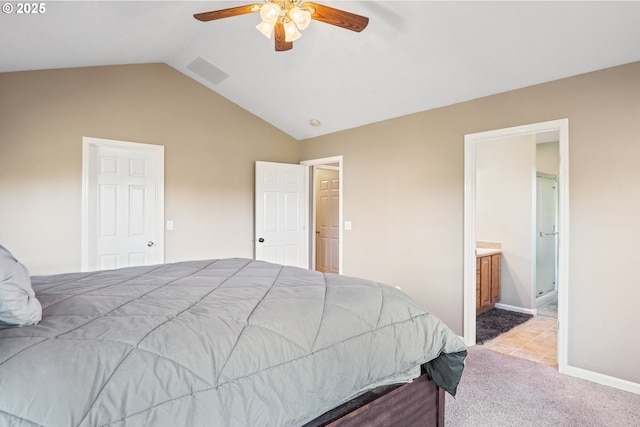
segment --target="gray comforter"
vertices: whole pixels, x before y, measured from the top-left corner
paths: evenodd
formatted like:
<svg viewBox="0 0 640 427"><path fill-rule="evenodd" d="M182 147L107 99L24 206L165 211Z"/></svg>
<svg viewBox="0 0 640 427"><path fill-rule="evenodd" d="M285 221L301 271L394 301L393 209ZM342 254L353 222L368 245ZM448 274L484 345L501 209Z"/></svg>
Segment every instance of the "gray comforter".
<svg viewBox="0 0 640 427"><path fill-rule="evenodd" d="M362 279L326 274L246 259L221 259L32 278L34 290L43 307L43 321L35 326L0 330L0 425L5 426L285 426L300 425L375 386L409 381L419 375L419 366L426 364L436 382L454 394L466 353L464 343L441 322L397 289Z"/></svg>

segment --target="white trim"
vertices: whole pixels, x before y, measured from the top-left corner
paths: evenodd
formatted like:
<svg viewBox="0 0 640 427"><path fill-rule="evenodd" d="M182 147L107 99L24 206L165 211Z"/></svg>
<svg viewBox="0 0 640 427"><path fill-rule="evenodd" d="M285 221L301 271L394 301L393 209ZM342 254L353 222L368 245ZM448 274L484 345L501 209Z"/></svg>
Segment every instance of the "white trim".
<svg viewBox="0 0 640 427"><path fill-rule="evenodd" d="M495 308L511 311L520 313L529 314L535 316L537 315L537 309L531 309L515 306L505 304L501 303L495 303Z"/></svg>
<svg viewBox="0 0 640 427"><path fill-rule="evenodd" d="M562 373L578 378L586 380L632 393L640 395L640 384L618 378L571 366L566 366Z"/></svg>
<svg viewBox="0 0 640 427"><path fill-rule="evenodd" d="M464 154L465 173L464 180L464 204L463 259L464 264L463 271L463 334L465 343L468 347L476 344L476 257L476 146L476 142L472 139L471 135L465 135L464 142L465 149ZM469 291L471 286L473 286L473 292Z"/></svg>
<svg viewBox="0 0 640 427"><path fill-rule="evenodd" d="M569 278L569 229L570 225L569 200L569 128L568 118L560 122L559 149L560 165L558 179L558 225L559 229L558 242L558 282L556 288L558 292L558 365L560 373L565 373L568 363L568 329L570 285Z"/></svg>
<svg viewBox="0 0 640 427"><path fill-rule="evenodd" d="M531 208L530 217L531 221L530 225L531 235L530 233L531 241L530 252L531 256L530 275L530 293L529 304L533 307L535 307L535 300L537 292L537 215L538 217L537 208L537 144L531 144L531 155L533 159L533 163L531 171L531 188L530 192L531 196ZM537 313L537 309L534 313L529 313L534 315Z"/></svg>
<svg viewBox="0 0 640 427"><path fill-rule="evenodd" d="M82 187L81 192L81 271L88 271L88 241L89 237L88 234L89 222L88 220L89 202L89 141L91 138L83 137L82 146L82 168L81 183Z"/></svg>
<svg viewBox="0 0 640 427"><path fill-rule="evenodd" d="M305 191L304 196L304 211L303 215L306 220L305 226L307 227L306 239L307 255L306 269L311 269L310 248L310 237L312 228L309 227L310 209L310 195L309 190L313 185L313 180L310 173L310 168L306 167L308 168L304 168L304 187Z"/></svg>
<svg viewBox="0 0 640 427"><path fill-rule="evenodd" d="M343 251L344 229L343 204L344 196L343 187L344 189L343 170L343 155L302 161L299 164L311 167L324 167L329 164L338 163L339 179L339 222L340 226L339 231L339 274L343 274ZM310 261L311 269L315 269L315 231L315 214L311 216L310 225L310 237L309 241L310 247ZM315 212L315 178L311 180L312 184L310 184L311 212Z"/></svg>
<svg viewBox="0 0 640 427"><path fill-rule="evenodd" d="M512 136L543 132L555 130L559 131L559 141L560 165L558 179L559 185L559 242L558 285L558 364L560 373L565 373L567 368L568 334L568 307L569 285L568 271L569 251L569 147L568 118L465 135L464 140L464 169L465 173L464 184L464 230L463 251L464 269L463 278L464 282L463 297L463 334L465 343L469 346L474 345L476 337L475 310L476 297L475 293L476 269L475 255L476 227L475 221L476 203L476 146L477 142Z"/></svg>
<svg viewBox="0 0 640 427"><path fill-rule="evenodd" d="M551 300L556 299L558 294L557 289L556 289L536 298L535 303L535 307L540 307L546 304Z"/></svg>
<svg viewBox="0 0 640 427"><path fill-rule="evenodd" d="M156 164L156 198L158 208L156 212L156 220L160 229L155 240L157 251L157 256L154 263L164 263L165 256L164 251L164 232L165 228L164 215L164 146L123 141L112 140L90 137L83 137L82 142L82 177L81 206L81 271L88 271L88 263L89 237L88 233L89 225L89 173L90 149L92 146L97 147L105 147L143 151L149 151L155 154Z"/></svg>

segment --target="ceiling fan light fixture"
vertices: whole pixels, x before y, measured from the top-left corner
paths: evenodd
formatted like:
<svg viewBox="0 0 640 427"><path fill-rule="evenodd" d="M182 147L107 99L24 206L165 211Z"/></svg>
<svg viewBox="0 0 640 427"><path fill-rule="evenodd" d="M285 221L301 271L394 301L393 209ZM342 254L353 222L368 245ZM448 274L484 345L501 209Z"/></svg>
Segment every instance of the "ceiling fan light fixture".
<svg viewBox="0 0 640 427"><path fill-rule="evenodd" d="M294 7L287 12L289 16L297 26L299 30L303 30L307 28L311 21L311 13L307 10L296 7Z"/></svg>
<svg viewBox="0 0 640 427"><path fill-rule="evenodd" d="M264 36L270 39L274 29L274 26L267 22L263 21L255 27L261 32Z"/></svg>
<svg viewBox="0 0 640 427"><path fill-rule="evenodd" d="M291 50L293 46L293 42L303 35L299 32L306 29L310 24L311 20L315 20L356 32L360 32L368 26L369 18L339 9L303 0L263 0L265 4L249 4L194 14L194 18L202 22L206 22L236 16L259 12L262 22L255 27L266 37L270 39L275 33L275 50L279 52Z"/></svg>
<svg viewBox="0 0 640 427"><path fill-rule="evenodd" d="M271 3L265 3L260 10L260 15L263 21L273 26L279 18L281 10L279 6Z"/></svg>
<svg viewBox="0 0 640 427"><path fill-rule="evenodd" d="M302 35L298 30L298 29L292 20L288 20L284 22L285 36L285 41L288 42L292 42L300 38Z"/></svg>

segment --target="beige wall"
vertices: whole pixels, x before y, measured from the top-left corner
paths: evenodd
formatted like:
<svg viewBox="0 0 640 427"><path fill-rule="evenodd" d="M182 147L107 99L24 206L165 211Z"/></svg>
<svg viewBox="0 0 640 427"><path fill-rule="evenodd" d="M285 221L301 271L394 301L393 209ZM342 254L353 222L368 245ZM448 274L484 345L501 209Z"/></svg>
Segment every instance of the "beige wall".
<svg viewBox="0 0 640 427"><path fill-rule="evenodd" d="M486 242L500 242L502 251L501 264L501 292L500 303L520 308L531 309L535 308L533 298L533 277L532 264L534 257L533 249L535 188L534 184L535 152L535 133L491 140L477 141L476 146L476 240Z"/></svg>
<svg viewBox="0 0 640 427"><path fill-rule="evenodd" d="M446 321L458 333L462 333L463 309L463 141L466 134L564 118L569 118L570 205L569 316L568 365L640 384L640 372L637 368L640 340L634 338L640 323L636 314L640 291L637 281L637 261L640 257L640 197L636 197L640 189L640 143L640 62L479 99L304 141L301 146L302 160L344 154L344 218L353 222L353 230L344 232L344 272L398 285Z"/></svg>
<svg viewBox="0 0 640 427"><path fill-rule="evenodd" d="M559 174L559 142L551 142L547 143L538 143L536 146L536 171L542 173L558 176Z"/></svg>
<svg viewBox="0 0 640 427"><path fill-rule="evenodd" d="M80 270L80 241L82 136L165 145L165 217L174 221L175 230L166 232L166 261L234 256L253 257L253 197L255 160L297 162L299 142L166 65L150 64L11 73L0 74L0 242L12 251L36 275Z"/></svg>

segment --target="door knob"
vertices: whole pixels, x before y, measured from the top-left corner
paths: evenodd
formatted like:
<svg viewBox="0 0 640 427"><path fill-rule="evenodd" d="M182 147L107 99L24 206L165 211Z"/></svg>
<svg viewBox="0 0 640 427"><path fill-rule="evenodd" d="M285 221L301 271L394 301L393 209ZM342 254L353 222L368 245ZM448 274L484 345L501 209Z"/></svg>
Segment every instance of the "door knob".
<svg viewBox="0 0 640 427"><path fill-rule="evenodd" d="M155 242L151 241L148 241L147 245L148 247L152 247L155 246Z"/></svg>
<svg viewBox="0 0 640 427"><path fill-rule="evenodd" d="M259 238L258 241L259 242L261 243L264 242L264 238Z"/></svg>

